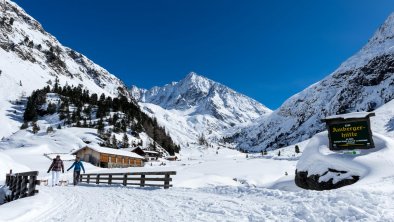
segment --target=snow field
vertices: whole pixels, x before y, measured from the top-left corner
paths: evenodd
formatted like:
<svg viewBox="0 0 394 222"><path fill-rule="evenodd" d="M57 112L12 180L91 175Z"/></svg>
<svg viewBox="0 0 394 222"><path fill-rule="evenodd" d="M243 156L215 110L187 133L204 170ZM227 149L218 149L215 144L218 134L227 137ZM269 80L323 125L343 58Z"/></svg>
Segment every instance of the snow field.
<svg viewBox="0 0 394 222"><path fill-rule="evenodd" d="M95 187L81 186L77 187L67 186L69 187L40 188L41 194L31 198L22 199L5 205L0 208L0 215L5 215L0 221L393 221L394 215L394 207L387 195L392 195L393 193L384 194L367 190L355 190L351 192L340 190L321 192L300 190L296 192L285 191L262 188L234 187L229 186L192 189L182 188L173 188L168 190L147 188L143 189L131 187Z"/></svg>

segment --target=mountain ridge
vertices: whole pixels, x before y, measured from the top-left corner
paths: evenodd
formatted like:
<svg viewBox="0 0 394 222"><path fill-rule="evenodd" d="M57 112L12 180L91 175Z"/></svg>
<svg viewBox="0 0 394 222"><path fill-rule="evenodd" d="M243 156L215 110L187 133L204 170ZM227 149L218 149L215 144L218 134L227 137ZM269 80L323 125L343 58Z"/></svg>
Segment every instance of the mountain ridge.
<svg viewBox="0 0 394 222"><path fill-rule="evenodd" d="M385 104L394 98L394 14L391 14L373 35L364 47L344 62L333 72L320 81L310 86L286 100L281 106L270 115L254 124L230 136L229 139L238 144L240 148L258 151L265 149L275 149L302 141L325 129L324 124L319 120L327 116L358 111L372 111Z"/></svg>

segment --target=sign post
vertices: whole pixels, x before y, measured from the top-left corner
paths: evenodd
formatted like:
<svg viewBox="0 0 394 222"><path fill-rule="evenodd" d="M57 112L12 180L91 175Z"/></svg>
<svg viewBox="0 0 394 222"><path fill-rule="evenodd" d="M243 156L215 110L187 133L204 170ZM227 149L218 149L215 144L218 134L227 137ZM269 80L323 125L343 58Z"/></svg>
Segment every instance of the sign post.
<svg viewBox="0 0 394 222"><path fill-rule="evenodd" d="M367 149L374 148L374 143L372 137L372 133L370 125L370 121L369 117L373 116L376 114L365 112L361 112L359 113L352 113L341 115L337 115L329 117L323 119L326 123L329 139L329 146L330 150L342 150L363 149Z"/></svg>

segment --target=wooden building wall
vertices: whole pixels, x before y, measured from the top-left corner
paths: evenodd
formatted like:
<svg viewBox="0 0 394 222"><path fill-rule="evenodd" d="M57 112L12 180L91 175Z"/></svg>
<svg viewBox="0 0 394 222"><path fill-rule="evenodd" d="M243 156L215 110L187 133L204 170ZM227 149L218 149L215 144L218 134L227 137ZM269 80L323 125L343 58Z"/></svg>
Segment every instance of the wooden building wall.
<svg viewBox="0 0 394 222"><path fill-rule="evenodd" d="M77 152L77 154L83 161L91 163L96 166L98 166L106 168L112 168L133 167L143 167L144 163L142 159L134 158L132 157L122 156L111 154L100 153L87 147Z"/></svg>

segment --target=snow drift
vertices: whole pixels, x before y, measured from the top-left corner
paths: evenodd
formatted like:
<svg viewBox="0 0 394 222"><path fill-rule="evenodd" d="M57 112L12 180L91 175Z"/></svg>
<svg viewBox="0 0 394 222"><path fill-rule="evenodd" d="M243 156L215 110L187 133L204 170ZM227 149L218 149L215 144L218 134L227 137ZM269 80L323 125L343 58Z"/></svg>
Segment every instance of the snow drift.
<svg viewBox="0 0 394 222"><path fill-rule="evenodd" d="M390 178L394 178L394 173L392 170L394 166L394 140L379 134L373 132L373 139L376 147L372 149L361 149L354 153L343 151L331 151L329 148L328 133L325 131L314 136L304 150L297 164L295 181L298 186L308 189L321 190L333 189L348 185L355 183L359 186L366 185L378 186L384 179Z"/></svg>

